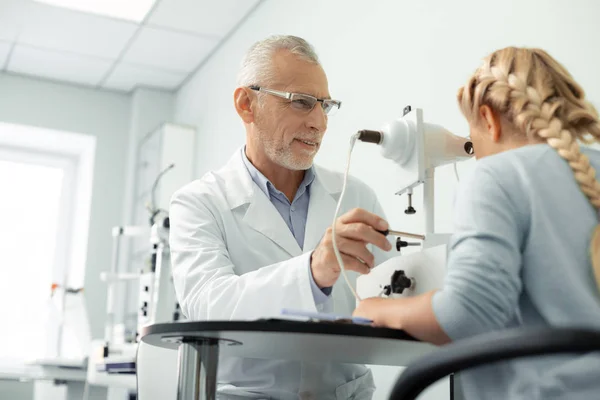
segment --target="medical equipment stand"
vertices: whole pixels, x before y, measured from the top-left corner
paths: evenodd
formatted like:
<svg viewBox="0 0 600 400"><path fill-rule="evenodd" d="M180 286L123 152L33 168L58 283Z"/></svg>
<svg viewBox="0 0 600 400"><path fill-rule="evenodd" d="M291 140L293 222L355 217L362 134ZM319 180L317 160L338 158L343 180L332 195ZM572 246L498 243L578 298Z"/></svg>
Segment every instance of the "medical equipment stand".
<svg viewBox="0 0 600 400"><path fill-rule="evenodd" d="M140 273L119 273L118 270L119 261L121 256L121 241L123 237L136 237L150 234L147 228L136 226L118 226L113 228L112 232L113 242L110 273L106 274L101 274L101 279L107 282L107 291L106 310L107 314L106 319L104 339L107 345L113 342L113 338L115 321L115 302L116 290L115 286L119 281L139 279Z"/></svg>
<svg viewBox="0 0 600 400"><path fill-rule="evenodd" d="M112 232L113 240L112 264L109 274L102 274L101 279L107 282L107 318L105 328L105 353L110 353L110 344L114 341L115 311L115 286L118 282L126 280L139 280L140 293L138 300L139 305L138 309L137 332L139 332L142 326L159 322L166 322L177 321L180 317L179 308L171 282L169 244L168 246L169 226L169 217L157 218L149 231L146 227L133 226L124 226L114 227ZM141 236L149 236L152 249L150 269L136 273L118 273L118 265L120 257L121 241L123 237L138 237Z"/></svg>

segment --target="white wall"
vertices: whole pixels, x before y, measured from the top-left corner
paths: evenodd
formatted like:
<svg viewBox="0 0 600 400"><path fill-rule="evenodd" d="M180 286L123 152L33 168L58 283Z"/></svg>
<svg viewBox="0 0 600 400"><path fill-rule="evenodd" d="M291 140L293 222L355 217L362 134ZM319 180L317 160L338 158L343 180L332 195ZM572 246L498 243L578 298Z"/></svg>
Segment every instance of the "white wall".
<svg viewBox="0 0 600 400"><path fill-rule="evenodd" d="M304 37L315 46L328 75L331 95L343 101L343 109L330 119L329 130L316 162L341 171L345 162L348 137L358 129L378 127L387 121L399 117L405 104L423 107L426 120L444 125L457 134L468 135L467 126L459 112L455 100L456 91L487 53L504 46L513 45L537 46L546 49L566 66L587 91L589 98L600 106L600 58L596 51L600 30L595 17L600 11L600 3L590 0L547 0L542 8L533 0L510 0L487 4L474 0L445 1L441 0L409 1L388 0L370 1L317 1L292 2L265 0L176 97L176 121L198 125L197 175L221 165L244 140L243 126L233 108L232 99L236 72L244 52L254 41L274 33L296 34ZM374 145L358 144L355 150L351 172L371 184L377 191L393 226L419 230L423 225L422 216L404 217L405 200L392 196L393 182L390 178L390 164L380 158ZM450 230L450 203L456 183L450 166L437 172L437 230ZM459 166L460 173L468 169L468 164Z"/></svg>
<svg viewBox="0 0 600 400"><path fill-rule="evenodd" d="M345 163L349 136L359 129L380 127L383 123L400 116L404 106L410 104L424 109L426 120L443 125L458 134L467 136L467 125L459 113L455 99L456 92L485 55L498 48L510 45L542 47L547 50L565 65L584 88L595 105L600 107L600 58L597 51L600 31L596 16L600 14L600 3L592 0L561 1L507 0L488 3L474 0L368 1L328 1L308 0L297 2L267 0L262 3L248 19L181 90L176 100L176 121L198 126L197 169L198 176L223 164L244 141L243 127L233 107L232 100L236 72L244 52L255 41L273 33L295 34L304 37L316 47L328 76L332 96L343 101L342 109L332 118L317 163L341 171ZM394 196L393 167L379 156L375 146L359 143L354 152L351 172L370 184L378 194L393 228L410 231L422 231L424 221L417 192L416 216L404 216L405 199ZM456 183L451 167L443 167L437 171L436 192L436 227L439 232L451 230L452 204ZM471 161L458 166L462 175L473 165Z"/></svg>

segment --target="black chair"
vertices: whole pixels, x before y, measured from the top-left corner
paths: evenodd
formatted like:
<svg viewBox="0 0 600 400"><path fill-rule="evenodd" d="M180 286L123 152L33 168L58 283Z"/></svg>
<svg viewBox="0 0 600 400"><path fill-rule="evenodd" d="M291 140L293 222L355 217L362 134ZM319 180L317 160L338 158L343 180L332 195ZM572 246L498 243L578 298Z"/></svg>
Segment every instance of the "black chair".
<svg viewBox="0 0 600 400"><path fill-rule="evenodd" d="M531 356L564 353L580 353L596 351L600 351L600 331L580 329L556 328L517 328L477 336L448 344L419 359L405 369L396 382L390 396L389 400L413 400L430 385L442 378L454 373L471 368L495 362Z"/></svg>

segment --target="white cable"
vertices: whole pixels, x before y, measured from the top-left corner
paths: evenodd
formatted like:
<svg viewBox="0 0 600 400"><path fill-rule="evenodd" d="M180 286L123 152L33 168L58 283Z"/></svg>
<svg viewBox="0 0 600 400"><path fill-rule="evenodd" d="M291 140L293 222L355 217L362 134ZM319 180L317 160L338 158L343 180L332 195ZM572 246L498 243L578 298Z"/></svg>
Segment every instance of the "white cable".
<svg viewBox="0 0 600 400"><path fill-rule="evenodd" d="M460 181L458 173L456 161L453 165L454 167L454 171L457 182L461 182Z"/></svg>
<svg viewBox="0 0 600 400"><path fill-rule="evenodd" d="M332 227L332 241L335 255L340 266L343 275L349 288L357 300L361 302L361 299L350 282L347 276L343 261L337 244L336 237L336 222L343 198L345 193L347 181L350 165L350 161L353 147L358 137L358 134L356 134L351 137L346 168L344 176L342 191L339 198L334 216Z"/></svg>

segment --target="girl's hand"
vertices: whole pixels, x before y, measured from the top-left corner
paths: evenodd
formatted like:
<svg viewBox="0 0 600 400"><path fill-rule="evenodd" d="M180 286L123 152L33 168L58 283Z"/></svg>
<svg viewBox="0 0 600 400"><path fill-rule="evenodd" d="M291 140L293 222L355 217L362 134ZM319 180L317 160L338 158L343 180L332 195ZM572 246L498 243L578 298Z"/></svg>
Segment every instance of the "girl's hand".
<svg viewBox="0 0 600 400"><path fill-rule="evenodd" d="M362 300L354 311L353 316L363 317L373 321L373 326L380 327L384 327L397 329L401 329L398 308L400 299L378 298L375 297Z"/></svg>

